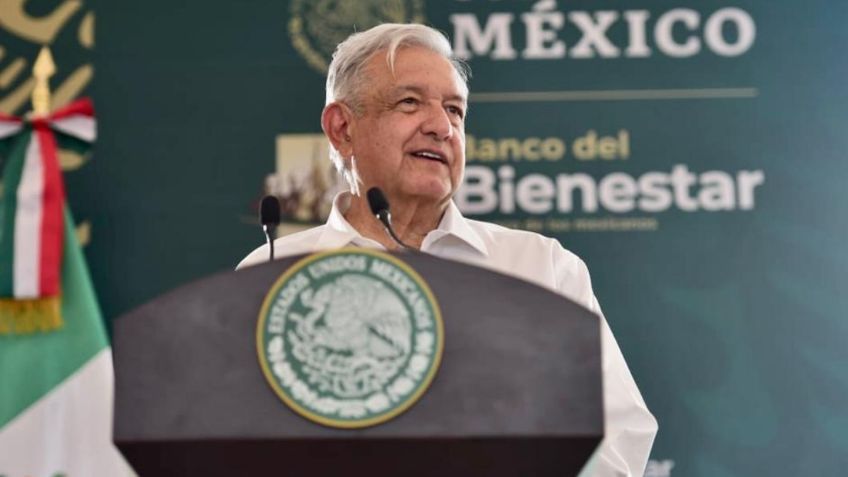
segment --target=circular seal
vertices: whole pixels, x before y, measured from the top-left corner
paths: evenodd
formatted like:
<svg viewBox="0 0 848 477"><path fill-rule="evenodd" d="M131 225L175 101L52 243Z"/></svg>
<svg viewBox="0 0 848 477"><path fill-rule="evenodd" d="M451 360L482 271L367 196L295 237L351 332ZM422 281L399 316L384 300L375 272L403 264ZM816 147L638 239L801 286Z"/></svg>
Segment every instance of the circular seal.
<svg viewBox="0 0 848 477"><path fill-rule="evenodd" d="M259 316L256 335L258 356L265 377L277 395L295 412L308 419L330 427L357 428L379 424L397 416L415 403L427 389L440 364L444 340L443 323L438 305L428 286L418 274L399 259L388 254L364 249L348 248L308 256L290 267L274 284L266 297Z"/></svg>
<svg viewBox="0 0 848 477"><path fill-rule="evenodd" d="M327 0L293 0L290 4L290 17L288 29L293 46L307 61L309 65L322 73L326 73L331 58L336 46L354 32L366 30L382 23L424 23L423 0L363 0L349 1Z"/></svg>

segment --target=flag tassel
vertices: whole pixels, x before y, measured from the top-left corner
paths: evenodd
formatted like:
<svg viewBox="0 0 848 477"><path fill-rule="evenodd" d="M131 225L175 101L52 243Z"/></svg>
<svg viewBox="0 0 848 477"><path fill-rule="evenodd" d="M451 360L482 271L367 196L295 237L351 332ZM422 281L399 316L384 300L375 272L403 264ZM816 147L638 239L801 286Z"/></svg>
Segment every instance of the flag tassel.
<svg viewBox="0 0 848 477"><path fill-rule="evenodd" d="M60 296L52 296L35 299L20 300L0 299L0 335L10 335L15 334L24 335L57 330L63 326L63 321L60 309Z"/></svg>

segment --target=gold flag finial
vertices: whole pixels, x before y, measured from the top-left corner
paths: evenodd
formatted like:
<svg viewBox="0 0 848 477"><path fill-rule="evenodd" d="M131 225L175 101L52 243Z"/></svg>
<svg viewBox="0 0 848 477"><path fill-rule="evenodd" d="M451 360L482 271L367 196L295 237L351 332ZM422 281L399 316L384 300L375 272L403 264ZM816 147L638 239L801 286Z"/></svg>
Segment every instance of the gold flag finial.
<svg viewBox="0 0 848 477"><path fill-rule="evenodd" d="M31 100L34 114L38 116L49 114L50 110L51 96L49 85L49 77L53 75L56 71L54 62L48 46L44 46L40 51L33 67L33 76L35 79L35 85L32 94Z"/></svg>

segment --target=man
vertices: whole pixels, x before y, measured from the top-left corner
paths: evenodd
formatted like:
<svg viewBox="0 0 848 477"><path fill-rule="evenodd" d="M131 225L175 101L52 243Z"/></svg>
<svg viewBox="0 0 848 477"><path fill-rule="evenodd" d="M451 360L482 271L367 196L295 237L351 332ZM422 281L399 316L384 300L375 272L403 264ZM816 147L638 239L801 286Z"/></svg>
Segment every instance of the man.
<svg viewBox="0 0 848 477"><path fill-rule="evenodd" d="M578 257L562 248L557 241L536 234L463 218L451 198L462 182L465 159L465 119L468 95L466 67L453 57L449 42L441 33L421 25L384 24L349 37L337 47L328 73L326 105L321 118L322 127L331 144L331 156L350 186L350 191L337 196L327 224L276 240L275 249L286 254L297 254L349 245L390 249L398 248L372 214L363 193L372 187L381 187L391 204L394 229L403 242L428 253L508 273L553 290L600 314L599 304L593 294L587 267ZM635 476L643 473L658 425L641 397L606 321L602 319L603 378L606 437L583 474L601 476ZM239 268L264 261L268 255L267 244L254 251L239 264Z"/></svg>

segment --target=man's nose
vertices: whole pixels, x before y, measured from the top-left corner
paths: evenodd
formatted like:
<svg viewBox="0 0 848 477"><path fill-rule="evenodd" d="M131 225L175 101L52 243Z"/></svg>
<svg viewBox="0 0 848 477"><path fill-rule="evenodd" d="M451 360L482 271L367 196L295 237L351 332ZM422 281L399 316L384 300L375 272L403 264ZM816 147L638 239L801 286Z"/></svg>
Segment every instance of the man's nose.
<svg viewBox="0 0 848 477"><path fill-rule="evenodd" d="M430 135L439 140L449 140L453 133L453 126L447 111L440 105L431 105L427 110L427 116L424 121L421 129L424 134Z"/></svg>

